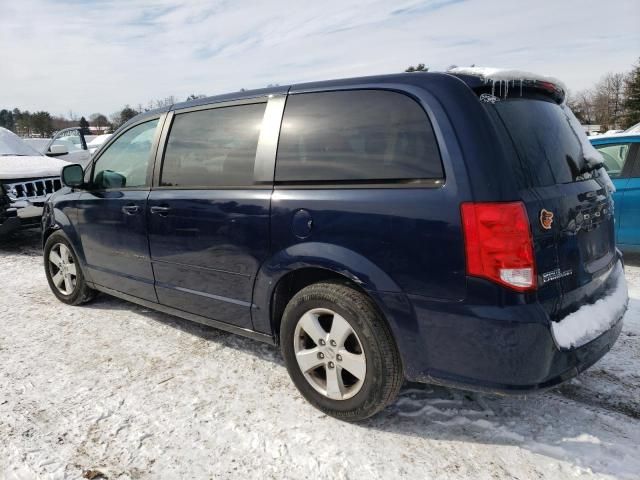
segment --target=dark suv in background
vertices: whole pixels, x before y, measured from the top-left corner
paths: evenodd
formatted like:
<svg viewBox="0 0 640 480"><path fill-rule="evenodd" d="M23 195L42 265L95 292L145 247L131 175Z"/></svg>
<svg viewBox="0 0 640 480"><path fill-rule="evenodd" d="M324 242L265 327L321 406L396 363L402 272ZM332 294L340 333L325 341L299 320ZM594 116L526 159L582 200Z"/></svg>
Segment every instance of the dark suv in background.
<svg viewBox="0 0 640 480"><path fill-rule="evenodd" d="M477 75L424 73L337 80L244 92L191 101L140 115L119 129L85 170L73 165L63 171L64 188L46 204L43 222L45 269L52 291L61 301L75 305L90 300L97 291L273 344L279 344L292 379L305 398L326 413L349 421L372 416L394 399L404 379L499 392L521 392L554 386L593 364L613 345L620 331L627 299L619 252L615 249L611 200L604 171L586 160L584 140L571 124L563 105L564 93L558 85L532 79L499 93L494 84ZM589 320L596 299L611 307L594 322Z"/></svg>

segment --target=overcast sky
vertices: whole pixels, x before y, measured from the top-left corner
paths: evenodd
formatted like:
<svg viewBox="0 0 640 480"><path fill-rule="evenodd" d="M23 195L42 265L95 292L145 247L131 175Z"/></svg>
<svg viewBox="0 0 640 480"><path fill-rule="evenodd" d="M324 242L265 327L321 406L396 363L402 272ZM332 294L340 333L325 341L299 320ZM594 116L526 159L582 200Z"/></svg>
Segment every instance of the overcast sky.
<svg viewBox="0 0 640 480"><path fill-rule="evenodd" d="M410 64L424 63L433 70L443 70L452 64L509 67L555 76L565 81L571 90L587 88L609 71L628 71L640 55L640 0L538 0L526 1L460 0L368 0L265 1L225 0L190 1L168 0L0 0L0 108L41 109L57 114L88 115L97 111L109 115L127 104L135 105L171 95L181 100L191 93L212 95L275 83L283 85L297 82L402 71Z"/></svg>

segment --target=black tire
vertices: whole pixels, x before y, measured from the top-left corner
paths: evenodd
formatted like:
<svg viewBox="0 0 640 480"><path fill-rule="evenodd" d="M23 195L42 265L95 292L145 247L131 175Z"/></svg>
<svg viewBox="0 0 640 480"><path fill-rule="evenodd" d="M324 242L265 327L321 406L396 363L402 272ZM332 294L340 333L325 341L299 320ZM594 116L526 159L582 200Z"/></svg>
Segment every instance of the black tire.
<svg viewBox="0 0 640 480"><path fill-rule="evenodd" d="M280 333L281 348L290 377L305 399L318 409L330 416L347 421L360 421L373 416L395 400L404 380L402 365L398 350L388 325L370 298L359 291L343 283L335 282L327 282L314 284L303 289L290 300L283 314ZM365 356L366 372L357 392L352 397L338 400L330 398L316 390L305 376L297 361L294 343L300 341L296 336L296 327L304 314L315 309L328 309L340 315L349 325L355 334ZM327 366L318 368L328 374Z"/></svg>
<svg viewBox="0 0 640 480"><path fill-rule="evenodd" d="M45 243L44 250L44 263L47 280L51 290L58 299L65 304L74 305L80 305L89 302L94 299L98 292L89 287L86 282L79 260L71 244L62 232L55 232L48 237ZM66 246L71 256L76 267L75 284L70 294L65 294L56 287L53 279L55 266L49 261L51 250L61 244Z"/></svg>

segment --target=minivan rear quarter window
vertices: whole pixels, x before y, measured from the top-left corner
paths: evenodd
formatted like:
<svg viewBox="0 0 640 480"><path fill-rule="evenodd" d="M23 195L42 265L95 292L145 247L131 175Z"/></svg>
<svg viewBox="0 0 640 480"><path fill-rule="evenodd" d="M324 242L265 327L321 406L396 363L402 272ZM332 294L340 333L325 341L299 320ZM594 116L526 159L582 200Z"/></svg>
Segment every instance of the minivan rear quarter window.
<svg viewBox="0 0 640 480"><path fill-rule="evenodd" d="M254 162L266 103L222 107L176 114L170 132L164 157L161 179L161 186L185 187L212 186L246 186L254 184Z"/></svg>
<svg viewBox="0 0 640 480"><path fill-rule="evenodd" d="M358 90L295 94L288 98L284 114L277 156L276 182L358 182L399 181L443 178L443 171L438 148L432 126L425 112L416 101L403 94L379 90Z"/></svg>

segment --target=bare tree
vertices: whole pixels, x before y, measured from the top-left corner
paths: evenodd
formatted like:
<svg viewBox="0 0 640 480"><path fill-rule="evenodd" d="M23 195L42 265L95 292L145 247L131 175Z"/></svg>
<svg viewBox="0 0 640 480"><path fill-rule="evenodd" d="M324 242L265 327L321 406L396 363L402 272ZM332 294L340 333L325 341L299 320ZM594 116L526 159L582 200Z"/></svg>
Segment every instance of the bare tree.
<svg viewBox="0 0 640 480"><path fill-rule="evenodd" d="M596 121L606 129L612 129L619 128L622 122L624 99L624 81L625 75L622 73L608 73L599 80L594 89L592 100L592 107Z"/></svg>
<svg viewBox="0 0 640 480"><path fill-rule="evenodd" d="M149 106L148 110L165 107L166 106L170 106L176 103L177 103L175 96L171 95L162 99L157 99L153 101L149 101L148 107Z"/></svg>
<svg viewBox="0 0 640 480"><path fill-rule="evenodd" d="M624 101L625 79L625 73L617 73L607 75L607 81L610 97L610 109L614 122L615 128L620 128L622 123L622 119L624 112Z"/></svg>
<svg viewBox="0 0 640 480"><path fill-rule="evenodd" d="M579 91L568 100L568 104L583 124L597 124L601 125L603 130L618 129L622 126L625 113L625 79L626 75L623 73L608 73L597 82L593 89Z"/></svg>
<svg viewBox="0 0 640 480"><path fill-rule="evenodd" d="M568 95L569 99L567 102L569 106L576 116L581 122L583 124L595 124L595 118L593 106L594 95L592 90L582 90L572 95Z"/></svg>

